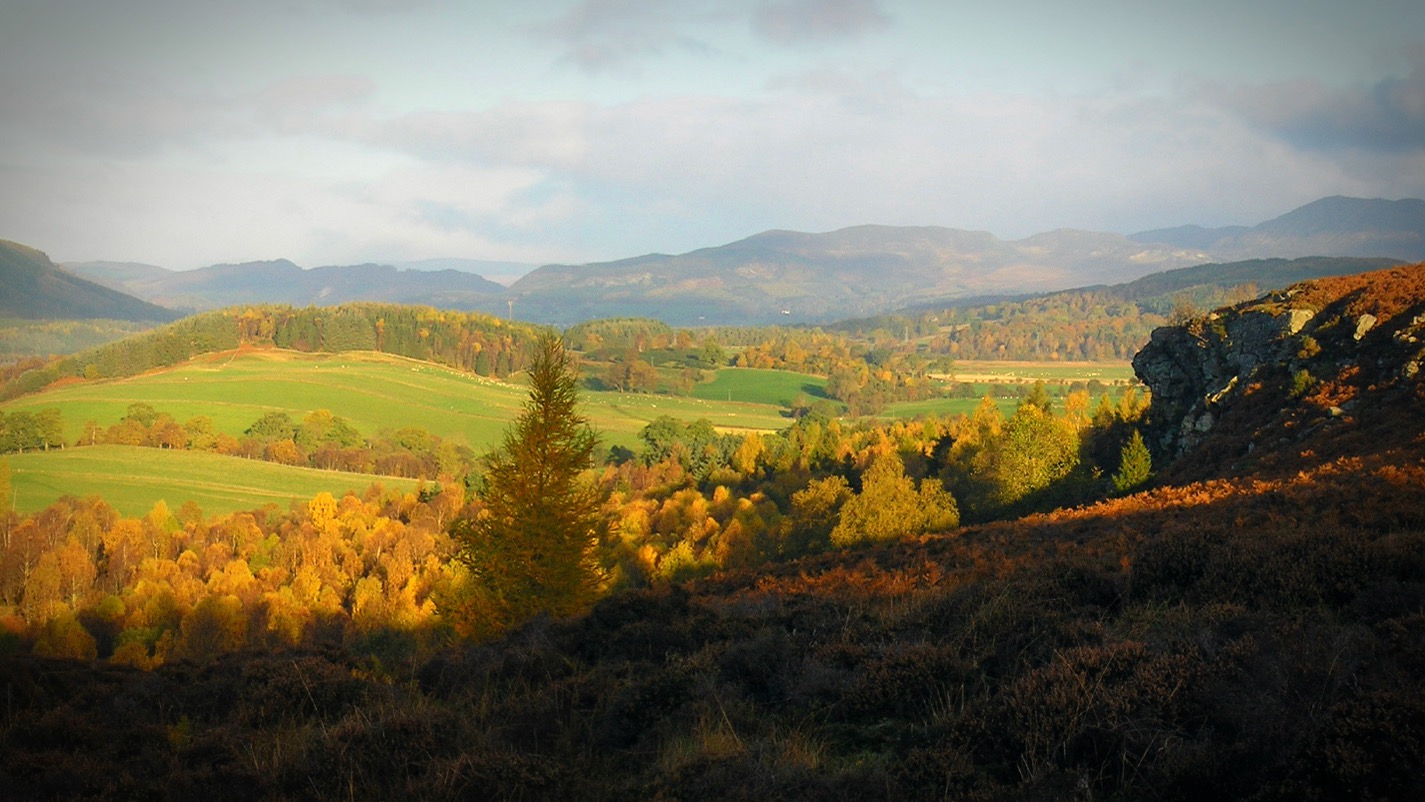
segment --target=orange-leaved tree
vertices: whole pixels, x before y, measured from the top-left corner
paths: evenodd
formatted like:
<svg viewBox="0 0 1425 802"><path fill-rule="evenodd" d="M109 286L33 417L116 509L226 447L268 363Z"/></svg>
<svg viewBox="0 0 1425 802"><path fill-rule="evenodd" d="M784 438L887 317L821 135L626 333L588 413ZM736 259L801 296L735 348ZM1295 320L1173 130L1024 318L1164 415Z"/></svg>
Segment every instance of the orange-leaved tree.
<svg viewBox="0 0 1425 802"><path fill-rule="evenodd" d="M538 340L529 370L529 396L518 419L506 432L501 447L489 456L482 510L474 519L457 519L449 529L459 548L457 556L470 573L467 593L455 605L456 628L474 636L490 636L542 613L569 615L589 602L597 584L590 555L600 524L600 494L586 472L591 468L598 437L578 410L577 375L558 335L547 333Z"/></svg>

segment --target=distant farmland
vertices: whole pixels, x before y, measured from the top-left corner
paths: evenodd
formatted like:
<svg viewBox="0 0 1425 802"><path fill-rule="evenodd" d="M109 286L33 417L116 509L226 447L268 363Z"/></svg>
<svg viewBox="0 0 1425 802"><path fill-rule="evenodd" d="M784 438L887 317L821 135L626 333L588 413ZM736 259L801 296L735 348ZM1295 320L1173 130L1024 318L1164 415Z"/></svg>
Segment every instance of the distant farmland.
<svg viewBox="0 0 1425 802"><path fill-rule="evenodd" d="M198 415L209 415L218 431L238 436L266 412L285 411L297 422L314 409L328 409L367 435L413 425L481 452L496 445L526 399L524 386L470 375L429 363L376 353L310 354L271 350L209 356L165 370L119 380L67 384L5 404L0 410L9 413L59 407L64 417L66 442L75 443L89 420L105 428L121 420L130 404L143 402L181 422ZM162 497L174 509L192 499L209 514L305 499L324 490L336 493L364 489L374 481L408 488L415 482L358 474L341 474L202 453L113 446L85 446L47 452L2 456L14 469L17 509L38 510L63 495L100 495L126 514L142 514ZM638 433L655 418L666 414L689 421L704 418L725 430L777 430L791 423L782 409L765 403L585 391L584 408L605 446L638 447Z"/></svg>
<svg viewBox="0 0 1425 802"><path fill-rule="evenodd" d="M144 402L182 422L199 414L211 417L217 430L237 436L268 411L285 411L297 422L310 411L326 408L369 436L386 429L414 426L482 451L498 443L508 423L518 414L527 394L521 384L481 378L430 363L377 353L309 354L273 350L205 357L170 369L124 379L62 386L3 405L3 412L60 407L64 416L66 441L75 442L90 419L105 427L120 421L131 403ZM706 418L719 427L770 430L789 424L780 408L740 397L732 403L710 399L585 391L583 396L585 412L608 444L635 445L637 432L663 413L688 420Z"/></svg>
<svg viewBox="0 0 1425 802"><path fill-rule="evenodd" d="M198 415L210 416L217 430L238 436L266 412L284 411L297 422L314 409L326 409L346 419L366 436L413 425L481 452L497 444L527 396L520 383L485 379L426 362L377 353L312 354L267 350L211 355L169 369L118 380L66 384L3 405L4 413L58 407L63 413L66 441L74 443L89 420L105 428L121 420L130 404L143 402L181 422ZM45 454L10 455L19 510L37 509L66 494L81 496L98 493L127 514L144 513L161 497L174 509L191 498L210 514L308 498L317 492L364 488L380 477L331 473L206 454L111 447L71 448ZM825 398L825 378L785 371L725 367L694 387L693 397L584 391L583 410L600 433L603 446L638 447L641 428L664 414L688 421L704 418L725 431L776 431L790 424L789 410L796 402ZM1059 392L1071 382L1096 379L1120 392L1133 375L1127 364L1000 363L968 362L959 364L956 379L973 381L975 398L940 397L891 405L881 417L911 417L922 414L951 415L971 411L994 385L1025 383L1042 378ZM1018 400L1004 396L996 400L1008 415ZM409 480L379 479L387 486L414 486Z"/></svg>

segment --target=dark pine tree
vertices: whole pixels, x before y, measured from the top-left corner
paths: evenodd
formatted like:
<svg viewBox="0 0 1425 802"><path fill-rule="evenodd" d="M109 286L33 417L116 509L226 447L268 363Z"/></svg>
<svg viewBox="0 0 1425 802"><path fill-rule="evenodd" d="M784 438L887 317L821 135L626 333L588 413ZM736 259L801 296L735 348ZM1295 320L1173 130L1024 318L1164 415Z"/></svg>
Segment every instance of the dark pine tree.
<svg viewBox="0 0 1425 802"><path fill-rule="evenodd" d="M490 636L542 613L560 616L576 612L592 598L595 578L589 557L600 523L598 490L586 475L599 440L578 410L577 375L558 335L545 334L538 340L529 373L529 396L519 417L505 435L501 448L488 457L482 510L476 518L455 521L450 532L459 544L458 558L468 567L470 583L455 612L459 628L475 636Z"/></svg>

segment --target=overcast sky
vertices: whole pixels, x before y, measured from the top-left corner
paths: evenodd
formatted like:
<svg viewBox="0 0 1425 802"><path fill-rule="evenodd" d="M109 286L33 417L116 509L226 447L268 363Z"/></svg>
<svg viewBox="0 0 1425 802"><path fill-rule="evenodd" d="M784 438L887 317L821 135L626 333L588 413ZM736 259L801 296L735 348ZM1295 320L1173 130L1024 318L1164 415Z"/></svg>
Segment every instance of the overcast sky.
<svg viewBox="0 0 1425 802"><path fill-rule="evenodd" d="M57 261L136 260L176 269L284 256L306 266L450 257L533 262L588 261L720 245L770 228L823 231L864 223L984 229L1009 239L1062 227L1124 232L1182 224L1255 224L1323 196L1425 197L1425 4L1417 0L1199 0L1193 3L900 0L525 0L519 3L430 0L0 0L0 236L45 250Z"/></svg>

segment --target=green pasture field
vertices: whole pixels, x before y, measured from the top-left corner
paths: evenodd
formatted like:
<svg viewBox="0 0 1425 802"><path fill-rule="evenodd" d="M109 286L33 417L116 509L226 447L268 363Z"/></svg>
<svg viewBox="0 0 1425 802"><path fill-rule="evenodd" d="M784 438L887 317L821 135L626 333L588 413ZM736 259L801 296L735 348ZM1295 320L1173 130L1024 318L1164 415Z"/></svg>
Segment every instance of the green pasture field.
<svg viewBox="0 0 1425 802"><path fill-rule="evenodd" d="M376 481L387 489L404 491L416 487L416 480L294 467L203 452L173 451L131 446L103 445L7 455L0 459L10 465L16 510L25 513L42 509L66 494L78 497L99 496L124 515L132 517L146 514L158 500L164 500L175 514L186 501L195 501L206 515L221 515L275 503L284 509L294 502L304 502L324 490L340 498L348 489L361 493Z"/></svg>
<svg viewBox="0 0 1425 802"><path fill-rule="evenodd" d="M68 384L6 403L0 412L61 408L67 441L76 442L89 419L106 428L120 420L131 403L144 402L182 422L199 415L209 415L218 431L238 436L266 412L284 411L298 422L311 410L326 409L346 419L367 437L385 429L415 426L480 451L497 444L509 423L516 417L528 394L522 385L486 379L430 363L377 353L309 354L273 350L205 357L172 368L123 379ZM705 417L716 426L737 429L775 430L789 424L779 409L763 404L617 393L584 392L584 410L609 445L634 445L643 426L663 413L690 420Z"/></svg>
<svg viewBox="0 0 1425 802"><path fill-rule="evenodd" d="M699 383L694 387L693 396L704 400L746 402L789 408L793 407L798 397L804 395L813 400L825 397L826 378L807 374L778 370L747 368L724 368L717 371L713 379Z"/></svg>
<svg viewBox="0 0 1425 802"><path fill-rule="evenodd" d="M941 418L954 417L961 414L971 415L981 402L983 396L975 398L958 398L940 397L914 401L900 402L888 405L877 417L885 419L904 419L922 416L935 416ZM1005 417L1012 415L1020 403L1020 399L1010 398L996 398L995 402Z"/></svg>
<svg viewBox="0 0 1425 802"><path fill-rule="evenodd" d="M720 430L769 432L785 428L793 423L788 411L765 403L709 400L704 398L607 392L586 392L582 394L584 412L601 435L604 445L622 445L633 448L640 444L636 436L649 423L660 416L667 415L689 422L704 418Z"/></svg>

